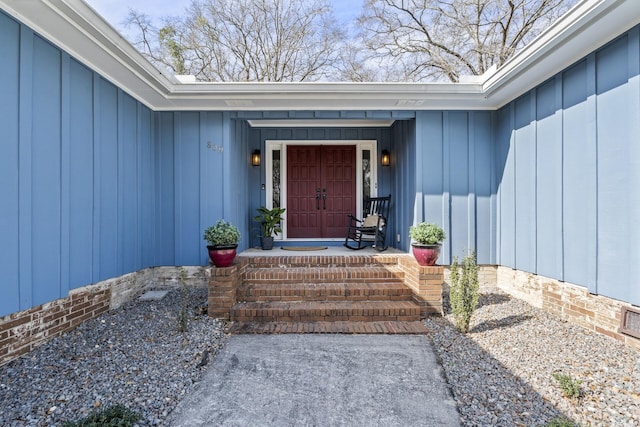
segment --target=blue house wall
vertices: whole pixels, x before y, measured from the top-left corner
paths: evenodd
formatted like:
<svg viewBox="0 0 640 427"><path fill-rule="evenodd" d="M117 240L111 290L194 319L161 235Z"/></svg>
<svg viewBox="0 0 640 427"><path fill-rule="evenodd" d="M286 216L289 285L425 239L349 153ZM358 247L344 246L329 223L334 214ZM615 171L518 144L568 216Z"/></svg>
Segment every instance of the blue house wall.
<svg viewBox="0 0 640 427"><path fill-rule="evenodd" d="M0 127L2 134L0 150L0 232L1 240L0 267L4 273L0 303L0 316L66 296L69 290L155 264L155 224L157 212L155 204L156 178L154 135L155 114L116 87L34 33L27 27L0 13L0 57L4 58L0 72Z"/></svg>
<svg viewBox="0 0 640 427"><path fill-rule="evenodd" d="M473 248L480 263L503 265L589 287L589 291L640 305L640 288L631 285L639 272L640 204L640 45L638 27L495 112L462 111L250 112L154 112L23 25L0 12L0 55L4 59L0 74L0 145L0 267L4 273L0 316L65 296L72 289L154 265L203 265L208 262L201 231L221 217L238 224L242 233L241 249L254 245L255 224L251 221L257 207L264 204L264 168L249 167L249 154L255 149L263 150L266 139L375 139L392 153L392 166L379 169L380 194L393 194L390 243L409 251L408 226L422 220L440 223L449 234L440 261L445 264ZM391 128L250 128L247 118L395 118Z"/></svg>
<svg viewBox="0 0 640 427"><path fill-rule="evenodd" d="M640 274L640 221L640 37L640 26L635 28L504 107L495 113L495 158L498 187L497 196L497 264L585 286L592 292L640 305L640 288L635 283Z"/></svg>
<svg viewBox="0 0 640 427"><path fill-rule="evenodd" d="M412 215L410 224L422 221L435 222L442 226L447 234L439 262L449 264L453 257L460 257L475 250L479 264L496 264L495 219L495 180L493 164L492 112L436 111L423 111L416 114L415 142L408 138L408 144L416 146L408 149L405 162L411 175L406 178L415 180L412 201L407 200L406 215ZM406 241L402 248L408 250L410 242Z"/></svg>

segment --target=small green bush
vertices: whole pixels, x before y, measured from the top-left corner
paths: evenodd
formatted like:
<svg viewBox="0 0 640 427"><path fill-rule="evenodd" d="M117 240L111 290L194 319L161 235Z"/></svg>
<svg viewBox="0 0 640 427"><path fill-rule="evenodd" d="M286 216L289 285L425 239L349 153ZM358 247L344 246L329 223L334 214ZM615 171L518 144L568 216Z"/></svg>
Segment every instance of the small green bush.
<svg viewBox="0 0 640 427"><path fill-rule="evenodd" d="M446 237L446 233L441 227L434 223L422 222L415 226L411 226L409 230L410 237L417 243L421 245L437 245L442 243Z"/></svg>
<svg viewBox="0 0 640 427"><path fill-rule="evenodd" d="M117 404L105 408L99 411L94 412L83 419L75 422L66 422L62 425L65 427L131 427L141 418L139 414L127 408L121 404Z"/></svg>
<svg viewBox="0 0 640 427"><path fill-rule="evenodd" d="M575 427L575 423L572 421L566 418L562 417L552 419L549 423L544 424L544 427Z"/></svg>
<svg viewBox="0 0 640 427"><path fill-rule="evenodd" d="M562 374L558 373L554 373L553 378L557 381L565 396L572 399L581 397L581 386L582 382L574 379L569 375Z"/></svg>
<svg viewBox="0 0 640 427"><path fill-rule="evenodd" d="M177 315L178 324L178 328L179 332L184 333L188 332L188 314L187 299L188 295L186 281L186 276L187 274L185 268L181 266L180 272L181 294L181 308Z"/></svg>
<svg viewBox="0 0 640 427"><path fill-rule="evenodd" d="M240 233L237 227L230 223L220 218L214 225L209 227L205 230L203 238L208 242L210 246L224 246L237 245L240 239Z"/></svg>
<svg viewBox="0 0 640 427"><path fill-rule="evenodd" d="M462 259L462 273L460 276L460 267L457 257L454 257L453 263L451 264L450 273L451 286L450 291L450 301L456 327L461 333L467 333L469 330L470 321L479 299L479 291L478 268L476 262L475 252L473 252Z"/></svg>

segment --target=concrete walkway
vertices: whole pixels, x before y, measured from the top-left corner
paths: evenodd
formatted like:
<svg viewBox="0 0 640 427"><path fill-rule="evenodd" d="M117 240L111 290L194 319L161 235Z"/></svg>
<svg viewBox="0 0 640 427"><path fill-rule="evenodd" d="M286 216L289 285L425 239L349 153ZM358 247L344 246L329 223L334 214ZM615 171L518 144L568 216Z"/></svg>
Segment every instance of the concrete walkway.
<svg viewBox="0 0 640 427"><path fill-rule="evenodd" d="M166 425L178 426L460 426L459 415L427 336L381 335L290 335L238 335L230 337L224 348L210 363L202 381L191 394L182 401L168 419Z"/></svg>

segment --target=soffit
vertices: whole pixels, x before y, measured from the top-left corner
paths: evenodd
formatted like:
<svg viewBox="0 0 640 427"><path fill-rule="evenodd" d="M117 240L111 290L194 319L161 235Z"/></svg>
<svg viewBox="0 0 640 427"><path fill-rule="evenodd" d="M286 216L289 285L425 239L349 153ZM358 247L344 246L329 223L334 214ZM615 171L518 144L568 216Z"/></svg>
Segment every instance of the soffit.
<svg viewBox="0 0 640 427"><path fill-rule="evenodd" d="M499 108L537 85L640 22L640 0L586 0L576 5L573 9L500 69L458 84L438 83L181 83L173 76L168 76L153 66L112 27L82 0L0 0L0 7L155 111L207 110L214 111L345 110L490 110Z"/></svg>

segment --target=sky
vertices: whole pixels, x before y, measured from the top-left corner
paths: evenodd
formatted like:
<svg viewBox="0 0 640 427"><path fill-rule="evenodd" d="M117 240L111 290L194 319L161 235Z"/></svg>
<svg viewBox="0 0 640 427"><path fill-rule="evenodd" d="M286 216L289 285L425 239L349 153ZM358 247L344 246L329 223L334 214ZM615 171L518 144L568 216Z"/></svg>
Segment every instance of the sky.
<svg viewBox="0 0 640 427"><path fill-rule="evenodd" d="M191 0L83 0L104 18L115 28L124 34L127 34L123 24L128 14L129 8L145 13L154 19L166 16L177 16L182 15L185 9L191 2ZM333 6L337 18L345 25L347 25L356 18L360 11L363 0L328 0Z"/></svg>

